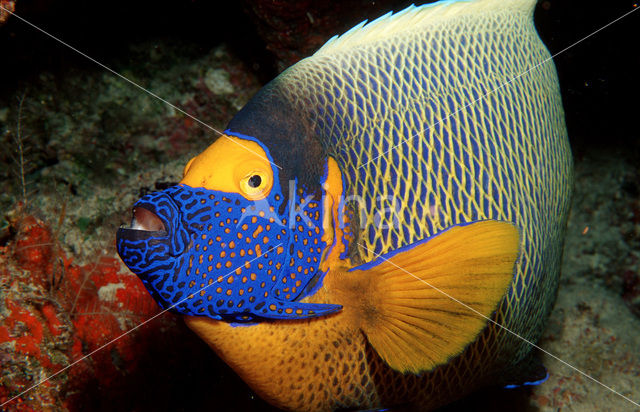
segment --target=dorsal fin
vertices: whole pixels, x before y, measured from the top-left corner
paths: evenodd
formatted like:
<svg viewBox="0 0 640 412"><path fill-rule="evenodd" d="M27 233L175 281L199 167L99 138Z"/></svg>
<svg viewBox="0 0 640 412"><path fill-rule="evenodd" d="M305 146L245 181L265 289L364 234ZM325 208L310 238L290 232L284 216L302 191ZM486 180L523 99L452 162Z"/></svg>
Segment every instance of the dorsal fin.
<svg viewBox="0 0 640 412"><path fill-rule="evenodd" d="M412 5L397 13L390 12L370 22L365 20L340 36L336 35L330 39L316 52L314 56L338 52L357 46L394 36L394 35L424 27L430 24L436 24L446 19L468 16L477 16L489 10L502 10L507 9L520 10L524 13L531 14L538 0L445 0L419 6Z"/></svg>

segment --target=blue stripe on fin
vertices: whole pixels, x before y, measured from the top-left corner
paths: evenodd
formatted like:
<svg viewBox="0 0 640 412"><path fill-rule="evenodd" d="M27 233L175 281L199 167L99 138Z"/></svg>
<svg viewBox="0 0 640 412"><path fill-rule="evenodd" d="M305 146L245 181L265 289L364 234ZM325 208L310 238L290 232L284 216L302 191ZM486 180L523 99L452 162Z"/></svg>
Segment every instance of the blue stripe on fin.
<svg viewBox="0 0 640 412"><path fill-rule="evenodd" d="M520 384L512 384L504 386L505 389L511 389L526 386L536 386L541 384L547 381L549 377L549 373L547 372L544 378L540 379L536 381L528 382L524 382Z"/></svg>

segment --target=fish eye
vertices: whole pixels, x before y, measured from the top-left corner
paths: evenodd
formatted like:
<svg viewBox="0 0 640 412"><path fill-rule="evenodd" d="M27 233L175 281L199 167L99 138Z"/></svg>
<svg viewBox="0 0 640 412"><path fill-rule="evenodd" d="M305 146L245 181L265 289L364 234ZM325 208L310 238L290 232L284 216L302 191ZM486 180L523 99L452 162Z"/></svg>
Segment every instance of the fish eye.
<svg viewBox="0 0 640 412"><path fill-rule="evenodd" d="M271 188L269 175L262 171L254 171L246 174L244 178L240 182L240 188L242 193L247 197L256 200L254 199L262 198L269 190Z"/></svg>
<svg viewBox="0 0 640 412"><path fill-rule="evenodd" d="M260 187L260 186L262 182L262 178L258 174L254 174L248 179L247 183L249 187L256 188Z"/></svg>

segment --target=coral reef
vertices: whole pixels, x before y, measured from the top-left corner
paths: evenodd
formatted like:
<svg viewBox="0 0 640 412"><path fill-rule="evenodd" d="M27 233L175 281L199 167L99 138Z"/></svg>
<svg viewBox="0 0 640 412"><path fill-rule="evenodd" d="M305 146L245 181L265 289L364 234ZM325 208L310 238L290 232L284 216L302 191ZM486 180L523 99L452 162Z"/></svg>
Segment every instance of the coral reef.
<svg viewBox="0 0 640 412"><path fill-rule="evenodd" d="M136 276L127 271L118 259L106 251L97 251L89 264L79 264L61 248L46 221L18 209L10 217L9 237L0 249L0 356L2 367L0 378L0 405L10 400L6 410L97 410L130 409L155 410L173 405L205 404L210 395L206 390L226 367L216 360L208 348L187 330L179 318L168 313L162 313ZM188 400L151 398L154 392L169 393L177 388L200 390L201 396L191 396ZM242 387L242 382L226 371L227 379L217 386ZM262 405L260 401L249 397L238 401L247 410ZM206 376L211 372L209 379L195 383L183 380L185 375ZM158 373L158 369L174 373Z"/></svg>
<svg viewBox="0 0 640 412"><path fill-rule="evenodd" d="M137 368L136 355L144 344L143 331L130 333L121 337L106 351L93 352L107 342L156 314L159 310L138 279L122 268L120 262L112 257L96 256L94 263L86 265L74 264L72 259L61 248L51 229L43 220L18 209L10 220L9 230L12 234L8 242L0 248L0 286L2 290L0 334L0 350L3 360L0 391L0 402L4 402L11 396L37 384L66 366L91 353L91 362L78 364L61 380L47 380L18 401L33 403L34 409L68 407L75 397L69 394L87 384L86 379L97 377L99 385L113 386L119 379Z"/></svg>

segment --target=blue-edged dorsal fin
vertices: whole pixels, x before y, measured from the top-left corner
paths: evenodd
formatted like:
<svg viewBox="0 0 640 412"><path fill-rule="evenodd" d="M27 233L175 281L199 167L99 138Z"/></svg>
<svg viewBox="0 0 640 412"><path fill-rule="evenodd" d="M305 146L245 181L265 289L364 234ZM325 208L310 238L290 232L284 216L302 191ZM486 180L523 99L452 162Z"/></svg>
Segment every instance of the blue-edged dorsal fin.
<svg viewBox="0 0 640 412"><path fill-rule="evenodd" d="M471 18L481 18L486 11L509 11L532 14L537 0L445 0L418 6L412 5L397 13L388 13L370 22L364 21L340 36L336 35L327 41L314 55L315 56L343 51L355 47L391 37L398 34L413 30L422 29L434 24L438 24L447 19L466 17Z"/></svg>

